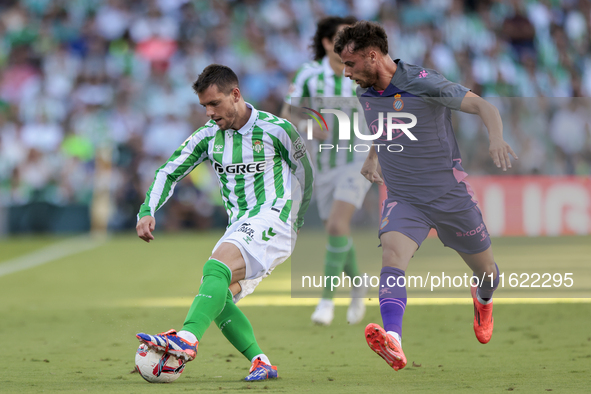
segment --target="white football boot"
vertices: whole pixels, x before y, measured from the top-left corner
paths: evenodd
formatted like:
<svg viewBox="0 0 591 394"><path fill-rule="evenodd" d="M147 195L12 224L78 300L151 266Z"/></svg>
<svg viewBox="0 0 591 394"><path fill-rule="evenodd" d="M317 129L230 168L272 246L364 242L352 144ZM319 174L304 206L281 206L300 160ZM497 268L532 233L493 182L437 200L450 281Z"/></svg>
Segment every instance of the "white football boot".
<svg viewBox="0 0 591 394"><path fill-rule="evenodd" d="M315 324L324 325L330 325L334 317L334 302L331 300L321 299L314 312L311 317L311 319Z"/></svg>
<svg viewBox="0 0 591 394"><path fill-rule="evenodd" d="M356 324L362 321L364 317L366 310L364 299L369 289L363 285L359 287L353 287L351 290L351 302L349 307L347 311L347 322L350 324Z"/></svg>

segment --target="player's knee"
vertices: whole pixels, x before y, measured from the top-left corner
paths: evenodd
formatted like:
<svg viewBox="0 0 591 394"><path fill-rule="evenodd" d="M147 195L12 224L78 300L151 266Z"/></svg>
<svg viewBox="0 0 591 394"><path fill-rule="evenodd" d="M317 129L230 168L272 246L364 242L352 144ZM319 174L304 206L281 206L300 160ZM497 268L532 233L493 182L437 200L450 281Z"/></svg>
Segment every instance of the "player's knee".
<svg viewBox="0 0 591 394"><path fill-rule="evenodd" d="M495 277L496 276L498 271L496 263L493 261L492 263L488 264L486 269L488 274L493 273Z"/></svg>
<svg viewBox="0 0 591 394"><path fill-rule="evenodd" d="M203 270L203 275L204 279L209 276L213 276L221 278L227 279L228 283L230 282L232 274L230 268L223 263L219 261L214 259L209 259L205 264Z"/></svg>
<svg viewBox="0 0 591 394"><path fill-rule="evenodd" d="M482 277L489 278L492 273L493 277L491 278L496 279L498 275L498 270L497 266L494 261L490 261L492 262L484 262L480 263L478 267L474 270L474 274L478 277Z"/></svg>
<svg viewBox="0 0 591 394"><path fill-rule="evenodd" d="M487 270L487 275L493 274L493 278L496 280L498 276L499 272L499 270L497 265L493 260L487 267L486 272Z"/></svg>
<svg viewBox="0 0 591 394"><path fill-rule="evenodd" d="M350 231L350 227L349 223L339 218L330 218L326 223L326 230L330 236L342 236L349 235Z"/></svg>
<svg viewBox="0 0 591 394"><path fill-rule="evenodd" d="M408 254L396 249L397 248L392 248L384 247L382 254L382 265L392 267L399 268L405 270L413 254L408 255Z"/></svg>
<svg viewBox="0 0 591 394"><path fill-rule="evenodd" d="M241 284L238 282L234 282L236 283L231 284L229 288L230 291L233 296L234 296L241 292L242 290Z"/></svg>

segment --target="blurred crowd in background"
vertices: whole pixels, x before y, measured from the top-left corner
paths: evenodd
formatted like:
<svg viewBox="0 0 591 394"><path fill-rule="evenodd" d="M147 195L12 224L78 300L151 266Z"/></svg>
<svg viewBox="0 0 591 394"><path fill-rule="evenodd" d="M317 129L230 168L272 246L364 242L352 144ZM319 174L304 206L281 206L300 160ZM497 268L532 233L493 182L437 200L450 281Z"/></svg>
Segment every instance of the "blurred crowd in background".
<svg viewBox="0 0 591 394"><path fill-rule="evenodd" d="M113 165L109 184L113 207L108 225L113 229L134 228L135 216L156 170L192 132L208 120L190 86L207 64L220 63L231 67L239 76L243 96L256 107L278 114L294 71L313 56L309 47L318 20L325 15L349 15L382 23L388 33L391 57L436 69L452 80L463 84L484 97L527 97L531 99L499 104L505 111L505 137L520 157L511 172L515 174L590 175L591 167L590 101L591 91L591 0L551 0L529 1L497 0L331 0L325 1L189 0L0 0L0 205L6 209L40 202L57 206L90 205L93 198L97 152L107 152ZM201 166L181 183L167 208L166 228L173 229L188 225L204 228L226 222L216 182L208 166ZM497 174L488 155L487 133L479 126L477 117L461 114L454 119L466 169L471 174Z"/></svg>

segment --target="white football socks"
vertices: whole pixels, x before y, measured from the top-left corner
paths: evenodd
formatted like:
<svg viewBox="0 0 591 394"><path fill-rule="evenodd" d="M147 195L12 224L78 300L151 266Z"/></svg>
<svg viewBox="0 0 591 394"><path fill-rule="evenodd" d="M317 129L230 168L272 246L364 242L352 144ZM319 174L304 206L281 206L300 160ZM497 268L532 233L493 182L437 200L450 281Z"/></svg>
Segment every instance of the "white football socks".
<svg viewBox="0 0 591 394"><path fill-rule="evenodd" d="M252 363L258 358L260 358L265 364L270 365L271 365L270 361L266 355L264 354L260 354L252 358L251 363Z"/></svg>
<svg viewBox="0 0 591 394"><path fill-rule="evenodd" d="M401 337L397 332L391 331L387 331L387 335L388 334L394 337L399 343L401 346Z"/></svg>
<svg viewBox="0 0 591 394"><path fill-rule="evenodd" d="M182 339L183 339L192 344L194 344L197 340L196 336L192 333L188 331L182 330L177 333L177 335Z"/></svg>
<svg viewBox="0 0 591 394"><path fill-rule="evenodd" d="M486 305L492 303L492 299L493 300L491 297L488 301L483 300L477 290L477 299L481 304Z"/></svg>

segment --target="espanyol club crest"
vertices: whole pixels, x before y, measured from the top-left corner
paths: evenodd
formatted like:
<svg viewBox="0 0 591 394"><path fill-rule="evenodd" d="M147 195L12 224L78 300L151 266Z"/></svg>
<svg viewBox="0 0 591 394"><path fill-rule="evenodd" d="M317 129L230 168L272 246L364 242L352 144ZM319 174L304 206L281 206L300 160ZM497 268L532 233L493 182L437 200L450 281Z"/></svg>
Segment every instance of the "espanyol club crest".
<svg viewBox="0 0 591 394"><path fill-rule="evenodd" d="M262 151L263 147L263 145L261 141L259 140L255 140L253 144L253 149L256 153L260 153Z"/></svg>
<svg viewBox="0 0 591 394"><path fill-rule="evenodd" d="M393 105L393 109L397 111L399 111L403 109L404 107L404 103L401 98L401 94L397 94L393 97L395 98Z"/></svg>

